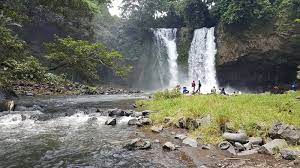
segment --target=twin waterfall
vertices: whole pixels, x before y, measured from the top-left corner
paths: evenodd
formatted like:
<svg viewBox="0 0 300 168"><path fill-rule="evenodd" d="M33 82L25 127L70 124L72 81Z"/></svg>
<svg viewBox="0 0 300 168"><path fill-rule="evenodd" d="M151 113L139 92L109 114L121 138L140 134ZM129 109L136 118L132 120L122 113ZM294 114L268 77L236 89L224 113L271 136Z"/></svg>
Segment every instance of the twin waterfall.
<svg viewBox="0 0 300 168"><path fill-rule="evenodd" d="M216 50L216 46L214 32L214 28L203 28L195 30L193 40L190 49L189 53L188 66L188 81L179 80L179 70L177 62L178 55L177 50L176 41L177 33L177 29L170 29L161 28L153 30L155 37L157 49L158 70L159 74L160 84L163 88L169 88L174 87L179 84L184 84L190 87L192 81L198 82L200 80L202 85L201 92L204 93L209 93L213 86L218 87L218 83L216 77L215 60Z"/></svg>

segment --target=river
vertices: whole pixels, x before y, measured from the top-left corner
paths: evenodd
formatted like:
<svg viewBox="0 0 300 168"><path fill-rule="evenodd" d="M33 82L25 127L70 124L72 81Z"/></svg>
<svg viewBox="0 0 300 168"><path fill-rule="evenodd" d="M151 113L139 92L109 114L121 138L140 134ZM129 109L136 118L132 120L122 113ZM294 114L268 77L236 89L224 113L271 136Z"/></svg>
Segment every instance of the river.
<svg viewBox="0 0 300 168"><path fill-rule="evenodd" d="M38 105L34 108L40 108L41 111L33 111L13 112L9 114L0 113L0 167L6 168L19 167L25 168L30 167L38 168L57 167L87 167L91 168L96 167L188 167L188 161L182 158L182 153L178 151L166 154L166 152L162 150L160 145L153 143L152 149L139 151L129 151L122 148L128 141L138 136L145 137L143 132L135 127L130 127L126 124L131 117L118 117L116 126L108 126L104 124L107 118L97 111L97 108L105 109L110 108L121 108L129 109L131 104L138 99L144 99L148 95L102 95L100 96L73 96L51 97L22 98L16 103L21 106L29 106Z"/></svg>

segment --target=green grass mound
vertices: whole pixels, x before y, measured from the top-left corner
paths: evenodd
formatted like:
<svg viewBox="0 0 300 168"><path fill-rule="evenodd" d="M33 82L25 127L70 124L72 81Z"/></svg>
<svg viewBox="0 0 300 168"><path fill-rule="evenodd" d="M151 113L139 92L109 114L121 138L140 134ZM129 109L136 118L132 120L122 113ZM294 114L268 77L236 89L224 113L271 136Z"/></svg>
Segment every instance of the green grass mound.
<svg viewBox="0 0 300 168"><path fill-rule="evenodd" d="M179 96L173 92L170 96L164 94L169 94L171 93L162 92L154 95L154 100L148 101L140 101L139 104L143 104L146 109L158 112L151 115L152 120L156 123L162 123L165 117L171 117L175 123L180 117L191 118L197 118L209 115L213 118L212 124L205 127L201 127L194 131L190 132L194 137L201 137L204 142L211 143L217 143L222 140L221 135L220 127L226 123L231 125L236 130L242 129L246 131L249 136L266 136L267 131L274 123L279 122L296 126L296 127L300 127L300 101L295 98L300 97L300 92L279 95L265 94L249 94L234 96L208 95L190 96Z"/></svg>

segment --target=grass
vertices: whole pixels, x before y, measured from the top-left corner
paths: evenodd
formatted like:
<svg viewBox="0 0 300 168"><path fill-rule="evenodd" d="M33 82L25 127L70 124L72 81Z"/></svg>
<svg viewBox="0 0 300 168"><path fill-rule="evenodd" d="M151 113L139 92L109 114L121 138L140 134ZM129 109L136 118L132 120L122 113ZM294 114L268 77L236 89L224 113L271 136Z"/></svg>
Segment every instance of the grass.
<svg viewBox="0 0 300 168"><path fill-rule="evenodd" d="M190 96L181 96L173 98L165 98L162 96L149 101L141 101L137 103L141 105L145 108L157 112L151 115L152 120L156 123L162 123L165 117L171 117L175 123L179 118L184 117L198 118L211 115L213 119L212 125L205 127L201 127L194 131L190 132L191 135L195 137L201 137L204 142L209 143L217 143L222 140L221 135L220 126L226 123L230 123L235 130L243 129L251 136L266 136L267 131L274 123L279 122L296 126L296 127L300 127L300 101L295 98L300 96L300 92L292 93L280 95L266 94L249 94L234 96L208 95Z"/></svg>

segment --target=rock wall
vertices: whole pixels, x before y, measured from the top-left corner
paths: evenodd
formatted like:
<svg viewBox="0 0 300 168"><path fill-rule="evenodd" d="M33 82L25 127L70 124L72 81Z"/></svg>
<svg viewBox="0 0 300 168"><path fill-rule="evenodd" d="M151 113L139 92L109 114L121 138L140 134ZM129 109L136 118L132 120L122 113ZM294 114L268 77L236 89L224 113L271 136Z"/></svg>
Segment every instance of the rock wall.
<svg viewBox="0 0 300 168"><path fill-rule="evenodd" d="M294 25L285 31L279 31L275 24L266 23L254 26L246 30L242 30L237 27L230 27L219 24L216 32L218 49L217 60L217 71L220 84L224 86L232 86L238 88L248 88L255 90L264 91L275 85L283 85L291 83L296 80L296 75L297 67L300 63L300 46L299 39L300 25Z"/></svg>

